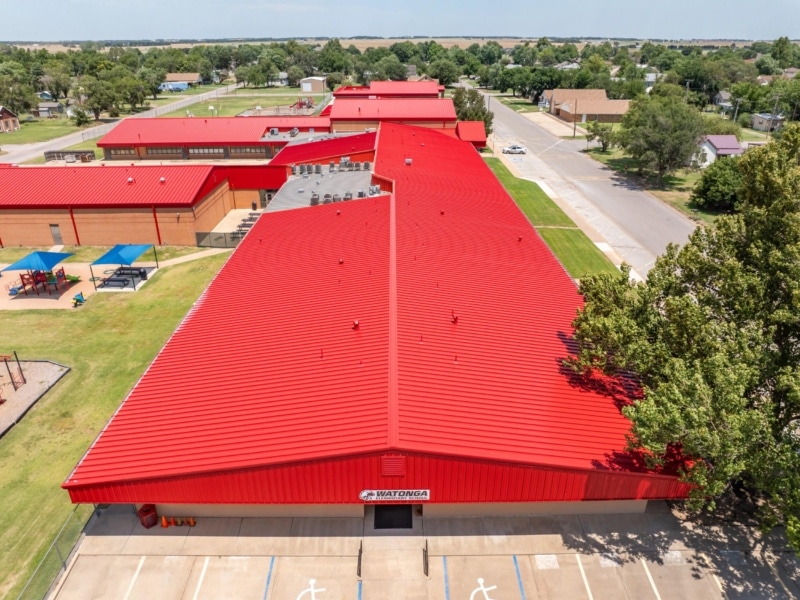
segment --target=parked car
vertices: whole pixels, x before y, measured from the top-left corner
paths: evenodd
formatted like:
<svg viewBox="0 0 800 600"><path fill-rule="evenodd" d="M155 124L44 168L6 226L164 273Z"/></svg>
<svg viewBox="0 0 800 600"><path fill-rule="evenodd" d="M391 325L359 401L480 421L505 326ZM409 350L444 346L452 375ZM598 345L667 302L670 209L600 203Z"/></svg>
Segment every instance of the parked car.
<svg viewBox="0 0 800 600"><path fill-rule="evenodd" d="M526 154L526 148L520 145L512 145L507 147L502 148L502 153L507 154Z"/></svg>

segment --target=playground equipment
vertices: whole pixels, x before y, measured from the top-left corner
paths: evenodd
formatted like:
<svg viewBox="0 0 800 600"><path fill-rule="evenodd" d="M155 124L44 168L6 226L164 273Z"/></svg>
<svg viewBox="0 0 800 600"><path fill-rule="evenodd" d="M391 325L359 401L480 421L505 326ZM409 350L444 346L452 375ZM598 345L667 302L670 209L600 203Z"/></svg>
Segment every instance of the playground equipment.
<svg viewBox="0 0 800 600"><path fill-rule="evenodd" d="M307 108L312 110L315 106L313 98L309 97L300 97L294 104L290 106L290 108L297 109L303 109Z"/></svg>

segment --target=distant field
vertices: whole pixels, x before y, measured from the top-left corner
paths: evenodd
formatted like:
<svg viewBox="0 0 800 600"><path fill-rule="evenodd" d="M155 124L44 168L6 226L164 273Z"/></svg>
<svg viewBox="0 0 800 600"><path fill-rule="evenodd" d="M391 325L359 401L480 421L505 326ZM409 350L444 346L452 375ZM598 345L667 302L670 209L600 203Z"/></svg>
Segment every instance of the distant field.
<svg viewBox="0 0 800 600"><path fill-rule="evenodd" d="M256 93L249 94L220 96L205 102L183 108L161 115L165 118L186 117L188 112L196 117L227 117L236 116L249 109L253 109L259 106L265 109L278 106L283 107L280 114L287 115L292 114L287 107L294 103L297 97L293 95L289 96L277 96L273 94L256 95ZM324 96L316 95L311 95L315 102L320 102ZM211 106L215 107L213 111L209 110ZM269 112L270 116L275 112Z"/></svg>

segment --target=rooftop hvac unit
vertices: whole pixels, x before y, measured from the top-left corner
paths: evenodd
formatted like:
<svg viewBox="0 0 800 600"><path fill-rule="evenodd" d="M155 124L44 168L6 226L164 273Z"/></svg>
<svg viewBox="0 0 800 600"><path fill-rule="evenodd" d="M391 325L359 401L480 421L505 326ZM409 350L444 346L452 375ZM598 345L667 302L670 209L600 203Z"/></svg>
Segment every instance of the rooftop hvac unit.
<svg viewBox="0 0 800 600"><path fill-rule="evenodd" d="M279 129L275 127L271 128L270 128L269 134L274 136L279 134Z"/></svg>
<svg viewBox="0 0 800 600"><path fill-rule="evenodd" d="M359 190L357 193L357 197L359 198L363 198L367 197L366 191L364 190Z"/></svg>
<svg viewBox="0 0 800 600"><path fill-rule="evenodd" d="M295 128L291 129L289 133L290 137L294 137L298 135L299 134L299 130L296 126Z"/></svg>

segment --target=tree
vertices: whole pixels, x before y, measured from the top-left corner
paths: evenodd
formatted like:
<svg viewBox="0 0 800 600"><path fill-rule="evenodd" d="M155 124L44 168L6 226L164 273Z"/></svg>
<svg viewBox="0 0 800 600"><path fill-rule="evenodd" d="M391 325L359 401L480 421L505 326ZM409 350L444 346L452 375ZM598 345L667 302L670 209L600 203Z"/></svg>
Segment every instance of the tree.
<svg viewBox="0 0 800 600"><path fill-rule="evenodd" d="M601 146L602 152L606 152L610 146L615 142L615 133L613 130L613 126L609 124L604 124L597 121L591 121L586 124L585 128L587 132L586 140L591 141L598 141Z"/></svg>
<svg viewBox="0 0 800 600"><path fill-rule="evenodd" d="M161 85L166 79L166 72L160 69L145 68L139 70L137 77L143 83L147 93L151 94L154 100L156 99Z"/></svg>
<svg viewBox="0 0 800 600"><path fill-rule="evenodd" d="M738 166L738 157L723 157L717 159L704 170L691 195L690 199L697 206L719 211L731 211L737 207L739 194L742 184L742 178Z"/></svg>
<svg viewBox="0 0 800 600"><path fill-rule="evenodd" d="M329 90L333 91L337 88L343 83L344 79L343 74L339 73L328 73L326 80L326 84Z"/></svg>
<svg viewBox="0 0 800 600"><path fill-rule="evenodd" d="M697 110L687 105L675 97L651 97L634 100L629 110L623 117L618 138L620 146L641 165L656 170L656 185L662 187L663 177L672 170L687 166L698 150L698 144L703 134L704 120Z"/></svg>
<svg viewBox="0 0 800 600"><path fill-rule="evenodd" d="M472 88L468 89L460 87L455 90L453 97L453 101L457 116L459 120L470 121L483 121L487 136L492 133L493 116L493 112L489 111L480 92Z"/></svg>
<svg viewBox="0 0 800 600"><path fill-rule="evenodd" d="M94 115L95 120L99 120L101 112L111 109L118 100L118 95L111 83L93 78L87 76L79 80L76 89L78 96L84 98L84 106L90 110Z"/></svg>
<svg viewBox="0 0 800 600"><path fill-rule="evenodd" d="M69 92L71 84L71 76L69 72L63 64L55 64L45 66L42 81L45 88L52 93L55 99L62 97L66 97Z"/></svg>
<svg viewBox="0 0 800 600"><path fill-rule="evenodd" d="M771 55L765 55L757 58L755 65L757 68L760 75L776 75L782 72L778 62Z"/></svg>
<svg viewBox="0 0 800 600"><path fill-rule="evenodd" d="M87 112L81 108L78 107L73 110L73 114L71 118L77 127L82 127L90 123L90 118Z"/></svg>
<svg viewBox="0 0 800 600"><path fill-rule="evenodd" d="M336 72L349 73L351 63L350 58L351 55L347 53L341 45L339 40L334 38L328 41L319 53L318 67L325 73L332 72Z"/></svg>
<svg viewBox="0 0 800 600"><path fill-rule="evenodd" d="M771 57L777 62L781 70L792 66L794 58L794 52L793 45L788 37L779 37L773 44L770 53Z"/></svg>
<svg viewBox="0 0 800 600"><path fill-rule="evenodd" d="M459 73L459 68L455 63L448 59L440 59L431 64L430 69L430 75L438 79L440 84L445 86L450 85L458 81Z"/></svg>
<svg viewBox="0 0 800 600"><path fill-rule="evenodd" d="M290 66L287 72L288 84L291 87L298 87L300 80L305 77L305 73L300 67L296 66Z"/></svg>
<svg viewBox="0 0 800 600"><path fill-rule="evenodd" d="M714 227L698 227L682 250L671 245L641 285L630 282L627 268L621 274L583 278L580 289L586 301L574 324L578 352L571 365L584 374L596 369L608 374L635 373L641 385L641 396L622 410L632 422L631 446L642 451L652 464L663 464L677 451L687 459L679 468L685 480L693 484L692 505L713 508L715 499L732 489L744 489L752 496L765 529L783 521L791 545L800 552L800 368L800 316L796 309L800 284L800 204L796 199L800 183L800 125L789 125L780 140L751 151L739 159L742 182L739 214L721 216Z"/></svg>

